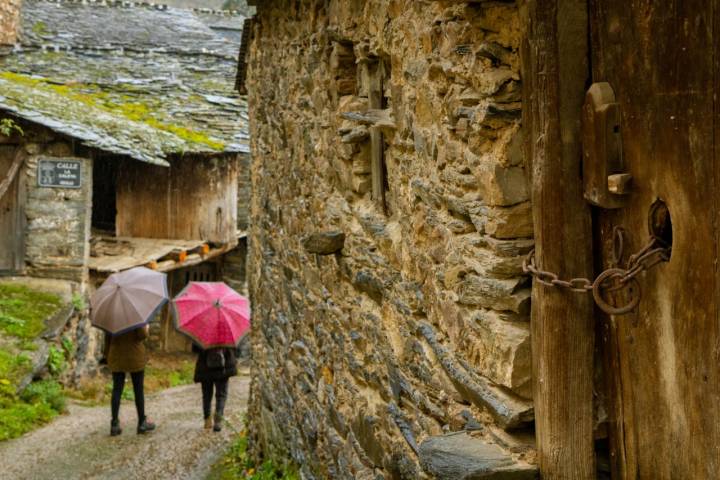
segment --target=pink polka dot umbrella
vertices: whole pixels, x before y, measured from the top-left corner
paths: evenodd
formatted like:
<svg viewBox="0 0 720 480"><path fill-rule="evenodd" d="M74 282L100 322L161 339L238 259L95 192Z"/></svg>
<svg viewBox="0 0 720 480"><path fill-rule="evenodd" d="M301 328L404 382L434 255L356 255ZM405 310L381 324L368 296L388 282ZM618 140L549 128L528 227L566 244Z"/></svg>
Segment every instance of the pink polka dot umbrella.
<svg viewBox="0 0 720 480"><path fill-rule="evenodd" d="M250 326L250 309L249 300L221 282L191 282L172 301L172 307L176 329L189 337L204 349L219 347L235 347L249 330Z"/></svg>

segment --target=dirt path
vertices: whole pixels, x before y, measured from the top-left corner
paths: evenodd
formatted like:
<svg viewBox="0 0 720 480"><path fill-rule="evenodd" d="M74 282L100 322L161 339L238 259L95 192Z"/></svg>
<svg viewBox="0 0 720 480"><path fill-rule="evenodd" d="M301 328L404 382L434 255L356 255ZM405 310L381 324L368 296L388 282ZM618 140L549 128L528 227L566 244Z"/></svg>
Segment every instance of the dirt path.
<svg viewBox="0 0 720 480"><path fill-rule="evenodd" d="M212 466L229 445L240 426L248 397L249 380L246 376L231 379L229 396L226 409L228 423L220 434L202 430L201 397L199 385L182 386L149 395L146 399L146 410L149 417L158 424L158 431L143 437L135 433L136 419L133 402L123 402L120 415L124 433L117 437L109 437L110 406L95 407L69 406L69 412L47 426L14 440L0 444L0 479L27 480L62 479L204 479Z"/></svg>

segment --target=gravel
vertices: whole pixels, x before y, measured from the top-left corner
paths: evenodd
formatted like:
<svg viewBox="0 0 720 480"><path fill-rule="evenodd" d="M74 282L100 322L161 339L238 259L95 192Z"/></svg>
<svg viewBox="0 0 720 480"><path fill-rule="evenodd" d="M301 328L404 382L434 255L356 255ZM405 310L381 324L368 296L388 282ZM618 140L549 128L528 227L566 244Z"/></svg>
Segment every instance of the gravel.
<svg viewBox="0 0 720 480"><path fill-rule="evenodd" d="M22 437L0 444L0 456L3 460L0 470L0 479L27 480L58 479L205 479L213 465L227 449L236 435L240 431L248 397L249 380L246 376L231 379L226 410L226 423L221 433L203 430L200 385L187 385L166 390L146 397L146 409L148 417L159 425L154 433L143 436L135 434L136 418L133 402L123 402L120 415L124 433L117 437L109 437L110 417L109 406L89 407L71 404L68 413L49 424Z"/></svg>

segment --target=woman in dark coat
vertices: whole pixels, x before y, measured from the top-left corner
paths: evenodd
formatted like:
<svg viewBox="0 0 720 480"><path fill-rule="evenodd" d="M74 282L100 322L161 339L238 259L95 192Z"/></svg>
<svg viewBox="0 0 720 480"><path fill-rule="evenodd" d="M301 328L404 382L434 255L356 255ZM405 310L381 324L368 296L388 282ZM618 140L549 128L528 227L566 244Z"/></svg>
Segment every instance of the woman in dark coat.
<svg viewBox="0 0 720 480"><path fill-rule="evenodd" d="M216 348L204 350L193 343L193 351L198 354L194 377L195 383L201 383L202 391L203 414L206 430L212 427L215 432L221 431L224 412L228 389L228 381L230 377L237 375L237 357L236 350L232 348ZM215 392L215 398L216 402L214 420L211 416L211 405L213 394L213 388Z"/></svg>
<svg viewBox="0 0 720 480"><path fill-rule="evenodd" d="M111 436L119 435L122 431L119 421L119 410L127 372L130 374L132 381L138 420L137 433L142 434L152 431L157 426L146 419L144 405L144 369L147 362L147 356L144 342L148 335L148 326L122 334L113 336L106 335L105 344L105 357L112 373L113 385L111 404L112 419L111 424Z"/></svg>

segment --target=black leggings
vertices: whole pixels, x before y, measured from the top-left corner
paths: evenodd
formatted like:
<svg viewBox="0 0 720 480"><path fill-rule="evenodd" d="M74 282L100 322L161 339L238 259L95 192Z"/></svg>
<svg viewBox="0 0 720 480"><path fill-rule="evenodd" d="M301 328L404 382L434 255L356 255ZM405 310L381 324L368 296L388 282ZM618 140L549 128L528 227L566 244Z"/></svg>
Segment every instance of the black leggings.
<svg viewBox="0 0 720 480"><path fill-rule="evenodd" d="M206 419L210 417L211 413L211 404L213 393L213 387L215 387L216 407L215 411L217 416L222 417L224 413L224 409L227 397L228 387L228 378L214 381L204 381L201 383L202 389L203 413Z"/></svg>
<svg viewBox="0 0 720 480"><path fill-rule="evenodd" d="M144 385L144 370L130 373L132 382L138 419L138 424L141 424L145 417L143 383ZM120 405L125 382L126 372L112 372L113 386L111 403L112 419L114 423L118 421Z"/></svg>

